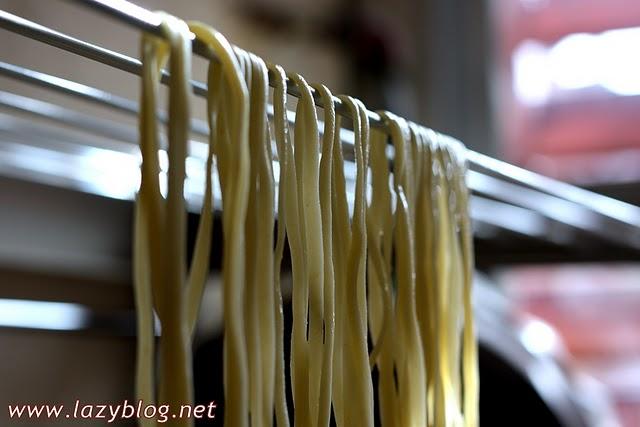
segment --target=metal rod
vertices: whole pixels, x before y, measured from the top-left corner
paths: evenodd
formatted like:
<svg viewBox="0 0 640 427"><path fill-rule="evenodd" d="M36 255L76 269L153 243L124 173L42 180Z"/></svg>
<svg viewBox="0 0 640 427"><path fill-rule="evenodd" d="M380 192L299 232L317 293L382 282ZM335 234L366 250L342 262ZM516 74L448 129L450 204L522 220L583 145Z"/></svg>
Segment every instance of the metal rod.
<svg viewBox="0 0 640 427"><path fill-rule="evenodd" d="M161 22L159 18L153 13L126 0L72 0L75 2L106 14L114 19L143 31L162 37ZM193 52L203 57L214 61L218 60L214 52L207 46L198 40L195 35L191 32L191 39L193 43ZM385 124L380 115L374 112L367 110L367 115L372 126L384 128ZM333 96L336 112L345 117L351 117L350 111L344 106L339 98ZM287 79L287 92L294 97L299 98L300 94L295 84L289 79ZM318 93L312 88L310 88L317 106L323 107L323 103ZM273 77L270 72L269 79L270 85L273 86Z"/></svg>
<svg viewBox="0 0 640 427"><path fill-rule="evenodd" d="M467 149L470 164L491 172L499 177L507 177L529 187L545 193L564 198L631 225L640 227L640 209L635 206L581 189L570 185L520 168ZM119 21L156 35L162 36L160 19L153 13L126 0L70 0L74 2L101 12ZM193 51L197 54L211 60L217 60L214 53L191 33L191 38L193 42ZM386 126L378 113L367 110L371 126L382 127ZM339 98L333 96L337 112L344 116L350 117L350 113L342 104ZM295 84L288 81L288 93L293 96L300 97ZM312 89L317 106L322 107L322 101ZM273 79L270 74L270 84Z"/></svg>
<svg viewBox="0 0 640 427"><path fill-rule="evenodd" d="M106 106L115 110L126 113L134 114L138 114L138 104L132 100L89 86L23 67L0 61L0 75L47 89L51 89L64 94L68 94L81 99L87 100L100 105Z"/></svg>
<svg viewBox="0 0 640 427"><path fill-rule="evenodd" d="M132 74L141 75L142 65L139 60L82 40L73 37L4 11L0 10L0 27L61 49L113 67ZM151 13L129 2L121 1L115 2L128 12L123 12L108 2L101 1L94 3L79 2L86 6L95 6L97 10L104 12L120 21L153 34L162 35L159 20L156 25L148 20ZM200 42L194 41L194 52L208 59L217 61L214 53ZM195 95L206 97L207 93L207 85L201 82L190 80ZM371 126L385 127L379 114L367 110ZM349 111L335 95L334 102L338 113L346 117L350 117ZM299 99L300 94L295 85L287 80L287 93ZM315 103L318 107L323 107L322 101L314 89L311 88ZM170 77L167 72L163 70L161 80L162 84L168 84ZM141 13L142 17L133 13ZM273 80L270 75L270 85Z"/></svg>
<svg viewBox="0 0 640 427"><path fill-rule="evenodd" d="M69 52L135 75L140 75L142 71L142 65L139 60L82 40L78 39L7 12L0 10L0 27L15 33ZM207 97L207 85L198 81L190 80L194 94L201 97ZM165 85L169 83L170 74L163 70L161 81ZM300 94L292 86L288 85L289 93L299 98ZM343 130L347 135L350 131ZM316 104L321 106L317 99Z"/></svg>
<svg viewBox="0 0 640 427"><path fill-rule="evenodd" d="M125 200L132 200L136 191L135 180L127 183L131 186L119 187L115 193L104 186L104 177L95 177L91 172L92 166L90 162L92 154L85 149L87 145L106 151L132 156L129 163L106 156L101 163L101 173L126 176L134 176L137 154L137 147L125 142L109 141L98 142L69 133L62 129L30 120L0 113L0 162L3 166L3 174L46 184L71 188L105 197L114 197ZM471 216L474 223L474 228L508 233L554 244L554 236L547 229L556 222L534 211L479 196L472 196L472 206ZM59 124L75 126L77 120L86 121L90 116L68 116L69 110L50 104L47 109L60 112L53 115L48 111L43 111L37 103L42 101L32 100L36 102L35 108L28 110L22 107L20 110ZM187 193L188 209L194 213L200 213L202 198L202 188ZM215 206L218 211L221 206L219 191L215 191ZM27 147L45 149L47 154L26 150ZM353 182L355 170L351 170L346 176L348 182ZM13 107L0 96L0 106L12 108ZM36 167L43 162L49 166L43 170ZM577 234L581 230L571 229L567 233ZM83 122L79 124L93 133L94 129L87 128ZM73 163L73 169L64 166ZM133 127L123 126L135 132ZM204 161L202 157L197 158Z"/></svg>
<svg viewBox="0 0 640 427"><path fill-rule="evenodd" d="M0 61L0 76L10 78L81 99L128 114L138 114L138 104L134 101L94 87L82 84L13 64ZM353 149L353 131L346 129L341 129L341 139L346 152L347 160L351 160L348 151ZM208 126L204 121L193 118L191 122L191 131L198 135L208 137L209 133ZM159 120L165 123L169 120L162 110L158 114ZM294 124L294 114L288 111L287 118L290 123ZM268 105L268 116L273 118L273 107ZM322 120L318 120L320 131L322 133L324 125Z"/></svg>
<svg viewBox="0 0 640 427"><path fill-rule="evenodd" d="M138 132L135 126L113 121L109 119L98 117L36 99L0 90L0 107L6 109L31 116L105 138L111 142L105 147L105 141L101 141L95 145L104 148L130 152L131 147L138 149ZM189 140L189 148L194 157L203 161L206 157L206 143L194 140ZM91 140L86 140L84 145L92 145ZM125 143L128 147L123 149L120 143ZM116 142L116 148L111 144Z"/></svg>
<svg viewBox="0 0 640 427"><path fill-rule="evenodd" d="M490 157L479 153L468 150L467 155L470 161L484 170L491 171L492 175L508 181L514 182L545 193L553 195L583 206L587 206L598 213L636 227L640 227L639 208L631 204L615 199L535 173L525 169Z"/></svg>
<svg viewBox="0 0 640 427"><path fill-rule="evenodd" d="M487 200L480 205L475 204L471 213L474 220L502 229L516 231L526 228L527 215L521 214L526 211L529 217L535 212L538 218L549 219L548 225L557 223L574 232L582 232L581 238L592 236L625 243L634 233L619 233L615 228L610 230L598 227L597 214L583 207L566 200L525 188L518 188L513 184L473 171L469 171L468 184L476 199L480 197ZM127 125L116 126L115 122L88 115L39 100L6 92L0 91L0 107L13 110L104 137L114 141L123 142L137 146L137 132L135 127ZM68 142L87 144L79 140L58 136L50 130L50 141L68 139ZM553 242L556 237L550 227L546 233L548 239ZM518 212L518 218L506 218L506 212ZM486 210L489 206L501 207L492 214ZM41 140L44 136L36 130L31 135ZM130 151L125 147L115 146L110 149ZM204 159L205 152L198 150L200 159ZM494 204L488 203L489 199L499 199ZM196 144L191 142L192 151L196 149ZM511 210L506 210L505 206L511 206ZM479 208L483 212L476 212ZM514 221L521 225L514 225ZM101 142L99 147L104 148Z"/></svg>
<svg viewBox="0 0 640 427"><path fill-rule="evenodd" d="M0 61L0 75L79 98L129 114L138 114L138 107L136 102L93 87L81 84L44 73ZM110 123L96 127L96 119L90 116L76 117L76 112L55 107L42 101L31 99L8 93L0 92L0 105L18 111L36 115L50 120L63 121L64 124L101 134L108 137L117 139L122 138L123 134L115 134L111 131L105 135L105 130L118 129L123 129ZM487 193L489 187L475 184L483 181L476 179L470 179L471 188L477 193ZM125 137L129 143L135 143L135 131L131 130ZM573 225L572 219L581 215L574 215L565 222L569 225ZM203 126L202 133L207 135L206 124L198 123ZM476 172L471 172L470 178L480 174ZM504 201L514 203L507 196Z"/></svg>
<svg viewBox="0 0 640 427"><path fill-rule="evenodd" d="M637 228L640 224L640 208L583 190L572 195L567 189L575 190L579 188L528 171L524 174L511 175L510 171L522 169L472 151L468 150L469 163L472 167L483 169L496 176L505 177L519 184L556 197L566 198L597 213L601 217L625 225ZM121 54L83 41L0 10L0 27L31 38L134 74L141 75L141 64L139 60ZM83 5L107 14L126 24L154 34L160 34L160 23L153 13L124 0L72 0ZM210 50L194 39L194 53L215 61L215 56ZM207 92L206 84L195 81L191 81L195 94L204 97ZM373 126L384 127L384 123L378 114L368 111L369 120ZM345 117L350 115L338 98L334 97L337 112ZM605 208L606 202L615 202L608 205L624 210L624 215L616 214L609 208ZM294 85L288 84L288 93L295 97L301 96ZM162 82L166 84L169 79L169 74L163 71ZM315 103L322 108L322 100L316 96ZM597 197L585 197L586 193ZM445 139L450 137L442 135Z"/></svg>
<svg viewBox="0 0 640 427"><path fill-rule="evenodd" d="M99 118L83 113L65 108L46 102L0 90L0 106L15 111L39 117L60 123L90 133L117 141L138 145L138 134L136 129L123 126L116 122L110 120Z"/></svg>
<svg viewBox="0 0 640 427"><path fill-rule="evenodd" d="M0 27L35 40L101 63L135 75L141 75L142 66L141 61L108 49L89 43L4 11L0 9ZM207 88L205 84L192 80L191 84L195 94L204 97L207 93ZM169 74L163 70L161 80L164 85L169 83Z"/></svg>
<svg viewBox="0 0 640 427"><path fill-rule="evenodd" d="M626 246L640 248L637 241L640 232L638 228L632 229L633 232L615 227L603 227L600 222L601 218L597 212L587 209L583 206L566 199L547 194L474 171L468 171L467 181L470 188L474 189L474 193L487 197L502 200L512 205L535 211L547 218L563 224L568 227L578 229L596 236L607 241L617 243L624 242Z"/></svg>
<svg viewBox="0 0 640 427"><path fill-rule="evenodd" d="M138 103L127 98L121 97L109 92L101 90L91 86L85 85L48 74L0 61L0 75L68 95L81 99L124 113L138 115ZM191 119L191 130L195 133L201 136L208 136L208 125L201 120ZM158 112L159 119L163 122L167 122L167 118L165 112Z"/></svg>

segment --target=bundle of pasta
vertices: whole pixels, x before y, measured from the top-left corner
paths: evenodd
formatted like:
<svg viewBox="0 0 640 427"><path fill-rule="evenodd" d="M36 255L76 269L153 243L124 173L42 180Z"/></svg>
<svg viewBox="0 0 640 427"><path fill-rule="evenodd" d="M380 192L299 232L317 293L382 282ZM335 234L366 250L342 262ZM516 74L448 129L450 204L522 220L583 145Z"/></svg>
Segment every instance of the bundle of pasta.
<svg viewBox="0 0 640 427"><path fill-rule="evenodd" d="M225 425L232 427L290 425L290 414L299 427L373 426L377 417L381 426L478 426L478 396L477 361L471 302L473 259L463 147L459 143L386 112L380 112L386 129L370 129L368 111L359 100L340 95L341 108L350 115L354 139L355 176L347 180L341 139L342 125L332 93L323 85L310 85L299 75L286 76L283 69L230 45L221 34L201 23L185 24L166 16L164 27L168 44L146 35L143 42L144 73L141 118L142 182L136 210L136 298L139 316L138 395L147 401L154 400L152 308L161 320L159 401L184 404L192 400L189 336L193 332L208 263L211 228L211 185L214 157L222 193L224 328ZM185 268L183 184L188 116L189 29L217 55L209 66L207 103L210 136L205 195L194 255L188 277ZM165 200L159 191L155 105L159 71L168 56L171 60L171 90L169 132L169 192ZM280 273L284 250L289 245L293 277L291 351L286 355ZM293 129L289 128L286 106L288 83L294 84L299 95ZM273 122L267 116L269 78L273 87ZM324 104L322 136L318 125L317 98ZM392 166L388 160L389 136L394 155ZM286 402L289 389L293 399L292 415ZM377 392L371 372L377 371ZM277 180L272 162L279 163ZM188 420L171 420L188 425Z"/></svg>
<svg viewBox="0 0 640 427"><path fill-rule="evenodd" d="M134 246L134 290L138 316L138 351L136 388L138 397L147 405L155 403L157 391L159 403L193 403L190 337L207 269L206 263L193 263L187 276L186 267L186 214L184 196L185 164L187 153L189 107L188 103L191 50L188 27L183 22L163 14L163 40L145 34L142 42L143 74L140 119L140 140L142 159L141 185L136 204ZM160 170L158 156L159 143L156 114L156 108L160 71L168 59L172 78L170 89L168 136L168 153L169 163L166 199L161 195L159 178ZM208 179L198 234L197 259L208 258L211 223L211 183ZM155 370L153 307L160 320L162 335L159 341L159 380L156 389ZM142 425L155 425L155 420L140 418ZM179 420L176 425L193 425L192 420ZM211 156L207 167L211 170Z"/></svg>

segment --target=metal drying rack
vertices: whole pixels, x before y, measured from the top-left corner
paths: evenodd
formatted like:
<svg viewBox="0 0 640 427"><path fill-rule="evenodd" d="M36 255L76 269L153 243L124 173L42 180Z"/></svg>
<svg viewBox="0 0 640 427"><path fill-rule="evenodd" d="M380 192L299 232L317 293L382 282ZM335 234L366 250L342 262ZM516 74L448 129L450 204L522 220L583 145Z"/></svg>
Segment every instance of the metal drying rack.
<svg viewBox="0 0 640 427"><path fill-rule="evenodd" d="M640 208L526 170L468 149L469 172L467 180L472 193L472 217L476 226L476 255L478 264L490 266L501 263L526 262L617 260L634 260L640 253ZM0 10L0 27L13 32L132 74L141 75L142 66L139 60L73 37L4 11ZM97 117L91 120L79 113L37 100L6 92L0 92L0 107L11 110L47 118L121 141L135 143L135 129L116 129ZM76 97L130 114L137 114L138 108L135 102L92 87L0 61L0 75ZM70 0L139 30L161 36L160 19L152 12L124 0ZM194 53L210 60L216 60L215 54L192 35ZM191 120L192 133L202 136L207 135L208 129L203 121ZM375 112L367 111L371 126L386 128L382 118ZM207 88L202 82L190 81L194 92L197 96L206 96ZM338 97L333 97L337 113L346 117L350 114ZM300 96L295 85L289 84L286 91L295 98ZM170 78L169 73L163 72L161 81L166 85ZM500 239L496 229L508 232L507 238ZM322 101L314 91L315 103L322 108ZM345 144L349 146L349 132L345 131ZM451 137L439 134L443 138Z"/></svg>

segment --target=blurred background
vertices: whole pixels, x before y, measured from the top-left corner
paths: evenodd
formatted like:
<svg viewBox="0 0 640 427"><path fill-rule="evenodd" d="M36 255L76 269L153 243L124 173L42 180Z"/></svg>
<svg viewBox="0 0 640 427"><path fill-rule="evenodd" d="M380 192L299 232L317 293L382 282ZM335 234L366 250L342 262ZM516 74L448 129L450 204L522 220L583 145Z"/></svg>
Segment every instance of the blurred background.
<svg viewBox="0 0 640 427"><path fill-rule="evenodd" d="M344 0L183 0L135 0L139 6L209 23L234 43L315 82L323 82L336 94L345 93L360 97L371 110L385 109L458 138L475 151L629 202L640 205L640 2L625 0ZM79 396L88 401L113 401L131 392L134 346L129 279L129 244L131 176L116 168L115 173L99 168L109 162L118 165L126 159L87 149L82 157L104 174L84 194L39 185L0 162L0 326L0 344L5 362L0 368L0 400L30 402ZM532 425L640 426L640 264L629 257L618 263L615 253L606 254L607 263L590 262L481 262L478 307L499 323L481 320L483 346L483 425L530 425L505 416L549 411L549 418ZM139 96L138 78L1 29L0 60L96 87L135 101ZM139 51L140 32L65 0L0 0L0 9L136 58ZM131 127L136 119L0 76L0 89ZM209 321L220 324L216 314L216 277L211 277ZM20 139L6 129L18 122L3 114L0 118L5 142ZM206 61L195 59L194 78L205 81ZM206 360L207 343L217 335L215 326L200 338ZM491 352L491 346L521 346L526 357L509 350ZM195 117L205 118L205 102L194 98ZM517 401L534 402L510 413L507 407ZM29 114L17 113L10 117L31 121ZM531 395L508 392L529 387ZM72 332L91 325L91 334ZM59 166L72 169L81 163Z"/></svg>

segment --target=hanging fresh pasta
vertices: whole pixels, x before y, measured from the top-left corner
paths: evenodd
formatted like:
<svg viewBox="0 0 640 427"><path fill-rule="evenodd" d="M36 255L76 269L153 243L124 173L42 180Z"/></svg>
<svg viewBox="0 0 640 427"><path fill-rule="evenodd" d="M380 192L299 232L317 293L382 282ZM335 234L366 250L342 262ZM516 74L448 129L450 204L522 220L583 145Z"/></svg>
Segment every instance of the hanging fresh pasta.
<svg viewBox="0 0 640 427"><path fill-rule="evenodd" d="M473 252L469 215L465 152L463 145L385 111L379 113L382 126L371 127L371 114L360 101L348 96L334 97L326 86L309 83L298 74L287 76L281 66L265 64L261 58L230 45L220 33L201 23L186 24L163 14L166 42L145 34L142 45L143 73L140 124L142 180L135 211L135 293L138 321L137 396L150 402L189 404L193 399L190 344L209 267L212 228L213 180L216 174L220 184L223 237L224 376L224 424L229 427L283 427L374 426L377 421L384 427L478 427L478 389L477 352L472 310ZM208 71L207 113L210 130L201 216L190 266L187 270L184 189L189 117L190 31L215 54ZM169 164L167 198L160 193L159 136L155 114L160 71L168 61L171 75L168 139ZM286 335L282 281L283 259L288 252L291 263L291 335ZM162 326L156 379L153 317L156 311ZM292 124L287 114L287 92L294 88L299 97ZM353 137L353 157L344 154L345 123ZM273 85L273 113L269 117L269 84ZM192 420L171 420L176 425L192 425ZM152 419L140 424L156 425Z"/></svg>

